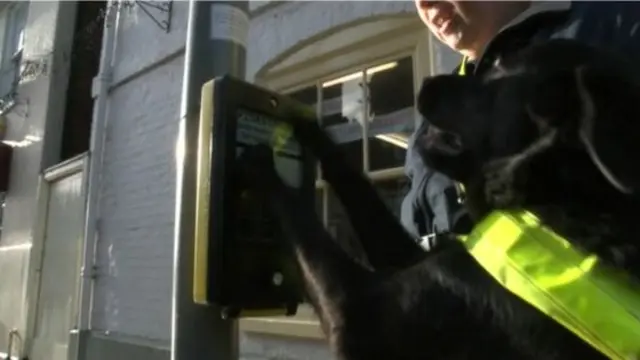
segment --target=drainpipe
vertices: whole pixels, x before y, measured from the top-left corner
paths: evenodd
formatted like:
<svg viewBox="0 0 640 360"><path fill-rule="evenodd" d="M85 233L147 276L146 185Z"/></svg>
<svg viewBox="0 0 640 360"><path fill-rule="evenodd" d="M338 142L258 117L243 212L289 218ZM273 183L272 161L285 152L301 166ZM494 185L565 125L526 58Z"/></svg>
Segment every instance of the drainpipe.
<svg viewBox="0 0 640 360"><path fill-rule="evenodd" d="M118 14L119 0L108 0L106 6L106 14L104 24L99 71L92 84L92 95L94 99L94 104L89 154L88 158L87 195L85 221L83 258L81 272L81 281L79 293L79 306L77 327L74 331L80 336L76 345L76 351L82 342L82 333L91 329L91 316L93 301L93 291L95 271L96 244L99 236L98 219L101 174L107 123L107 108L108 94L112 79L112 64ZM75 359L81 358L81 352L77 352Z"/></svg>

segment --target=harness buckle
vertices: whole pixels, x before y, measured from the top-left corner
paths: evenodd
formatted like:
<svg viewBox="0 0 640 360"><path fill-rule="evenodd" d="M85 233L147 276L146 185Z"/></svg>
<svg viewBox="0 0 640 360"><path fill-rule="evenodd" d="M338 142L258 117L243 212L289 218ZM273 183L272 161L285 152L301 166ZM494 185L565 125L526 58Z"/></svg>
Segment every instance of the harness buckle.
<svg viewBox="0 0 640 360"><path fill-rule="evenodd" d="M431 233L421 237L421 240L419 244L424 250L428 251L432 249L433 249L436 244L436 242L438 234L434 232Z"/></svg>

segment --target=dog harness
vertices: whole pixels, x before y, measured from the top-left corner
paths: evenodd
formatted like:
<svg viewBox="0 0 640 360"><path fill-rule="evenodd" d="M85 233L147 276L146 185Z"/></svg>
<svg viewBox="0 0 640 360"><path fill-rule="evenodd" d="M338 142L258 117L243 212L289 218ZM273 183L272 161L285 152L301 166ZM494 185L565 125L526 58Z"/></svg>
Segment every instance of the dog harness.
<svg viewBox="0 0 640 360"><path fill-rule="evenodd" d="M465 76L466 74L466 66L468 62L468 57L464 56L463 55L461 62L460 66L459 64L458 75L461 76Z"/></svg>
<svg viewBox="0 0 640 360"><path fill-rule="evenodd" d="M458 237L471 255L504 287L556 321L611 359L620 360L640 359L640 286L626 275L600 264L595 255L582 253L559 235L542 224L536 216L526 211L494 211L476 225L470 234Z"/></svg>

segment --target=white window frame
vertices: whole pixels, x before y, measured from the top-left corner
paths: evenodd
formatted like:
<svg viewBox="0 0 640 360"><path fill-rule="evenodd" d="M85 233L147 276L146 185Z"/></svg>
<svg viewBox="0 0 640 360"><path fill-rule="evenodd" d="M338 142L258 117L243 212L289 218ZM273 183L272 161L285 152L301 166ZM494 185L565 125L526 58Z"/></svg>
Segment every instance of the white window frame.
<svg viewBox="0 0 640 360"><path fill-rule="evenodd" d="M369 156L369 143L367 135L369 131L368 125L371 123L368 113L365 117L364 126L357 126L361 131L361 137L357 138L363 140L363 161L362 168L372 180L387 180L390 178L395 178L403 174L403 167L386 168L373 171L369 170L370 165ZM363 80L365 71L370 69L396 61L404 58L411 57L413 65L414 82L417 77L415 76L416 64L414 59L415 55L415 51L407 50L380 59L376 62L372 62L368 64L357 67L349 72L319 80L312 84L305 86L306 87L315 86L318 93L316 98L321 99L322 85L326 82L339 78L346 75L351 75L359 72L363 72ZM322 103L318 102L316 109L316 113L320 116L322 113ZM368 98L368 87L363 87L362 98ZM326 185L322 179L319 179L315 187L323 187ZM286 90L282 93L292 93L301 89L299 87L294 90ZM417 126L418 116L414 111L414 121ZM330 126L328 131L335 130L330 128L343 126L344 125ZM414 85L414 96L416 96L416 86Z"/></svg>
<svg viewBox="0 0 640 360"><path fill-rule="evenodd" d="M374 37L365 38L353 45L338 49L329 49L328 52L337 56L318 56L300 63L292 64L286 69L281 69L256 76L255 83L282 93L290 93L315 85L320 92L322 83L370 67L401 59L408 56L412 56L414 81L414 96L418 92L423 78L434 73L431 36L416 16L407 16L404 24ZM297 316L289 317L282 316L258 318L245 318L240 320L241 331L308 338L324 338L317 318L309 305L303 304L299 307ZM374 181L392 180L404 176L403 167L368 172L370 178ZM316 183L316 189L323 189L323 200L322 219L326 227L328 220L328 213L326 184L321 180ZM414 117L417 125L419 118L417 112ZM398 18L389 17L397 23Z"/></svg>

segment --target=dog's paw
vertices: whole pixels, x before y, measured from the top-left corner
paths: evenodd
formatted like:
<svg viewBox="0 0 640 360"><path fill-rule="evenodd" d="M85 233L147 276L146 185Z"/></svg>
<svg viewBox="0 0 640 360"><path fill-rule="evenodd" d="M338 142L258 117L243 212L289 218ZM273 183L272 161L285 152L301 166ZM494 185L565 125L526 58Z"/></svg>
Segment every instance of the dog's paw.
<svg viewBox="0 0 640 360"><path fill-rule="evenodd" d="M492 205L499 208L518 207L524 203L524 197L520 187L523 177L522 171L526 171L524 167L518 166L517 159L511 158L506 158L492 161L486 164L483 169L485 180L485 197L487 202Z"/></svg>

